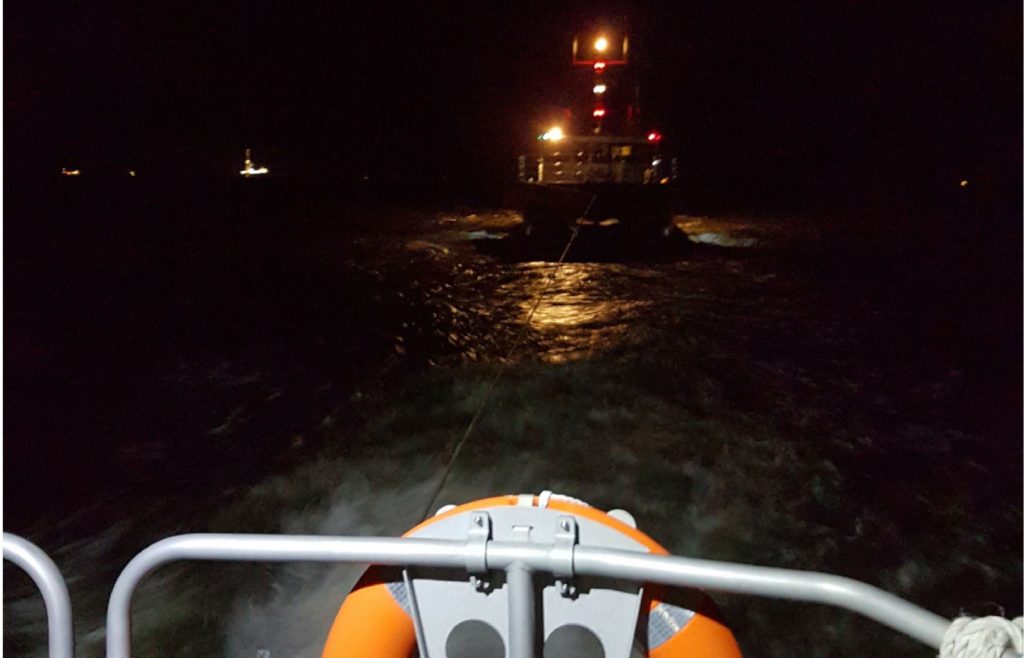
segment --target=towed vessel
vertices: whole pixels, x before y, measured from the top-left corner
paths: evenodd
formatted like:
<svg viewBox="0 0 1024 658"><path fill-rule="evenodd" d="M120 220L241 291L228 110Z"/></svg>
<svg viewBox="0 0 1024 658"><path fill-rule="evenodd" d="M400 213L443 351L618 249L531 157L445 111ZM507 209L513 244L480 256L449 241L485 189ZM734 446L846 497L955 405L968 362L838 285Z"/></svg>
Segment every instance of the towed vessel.
<svg viewBox="0 0 1024 658"><path fill-rule="evenodd" d="M662 152L662 132L644 125L640 115L637 89L632 102L620 102L628 94L616 93L617 75L629 64L629 39L602 33L585 39L573 39L572 64L590 73L580 77L592 85L593 108L579 120L580 113L566 112L562 121L548 127L537 138L531 152L520 155L518 165L517 205L523 216L525 232L529 235L560 233L571 227L583 225L616 226L628 233L649 235L666 234L671 230L676 176L676 161Z"/></svg>

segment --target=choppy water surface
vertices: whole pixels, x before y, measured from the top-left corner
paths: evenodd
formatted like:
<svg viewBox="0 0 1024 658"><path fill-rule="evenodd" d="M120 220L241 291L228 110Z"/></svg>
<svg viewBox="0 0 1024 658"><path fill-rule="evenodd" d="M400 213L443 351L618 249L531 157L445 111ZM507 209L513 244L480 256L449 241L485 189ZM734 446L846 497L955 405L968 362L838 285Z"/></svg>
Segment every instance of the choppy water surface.
<svg viewBox="0 0 1024 658"><path fill-rule="evenodd" d="M347 207L246 238L257 246L231 264L191 254L195 236L181 235L184 263L138 236L114 247L130 274L100 264L116 294L75 291L65 307L45 295L67 288L61 273L40 279L27 264L7 286L15 345L8 337L8 391L22 383L30 393L9 400L5 468L41 472L29 447L44 399L103 377L57 375L52 360L65 349L74 367L108 373L110 390L91 393L90 410L53 408L65 440L95 441L96 451L80 484L41 489L61 512L14 510L12 527L47 548L70 579L81 656L101 655L103 606L114 576L130 555L161 536L186 530L396 535L419 520L451 452L501 362L508 368L439 499L454 503L497 493L552 489L634 513L642 528L677 554L833 572L867 580L949 617L967 608L1020 610L1021 554L1019 383L1004 357L1019 348L1019 339L951 317L948 301L970 298L973 291L916 275L863 251L814 254L819 235L800 226L680 216L679 225L692 237L640 249L600 235L581 235L561 268L554 263L563 245L527 245L514 231L518 218L511 211L431 213L378 207ZM355 572L340 566L189 565L167 566L144 583L135 608L137 655L315 656ZM748 655L931 655L930 651L860 618L812 606L725 596L720 601ZM41 608L24 578L5 570L5 648L31 655L42 650ZM101 324L85 355L39 325L74 303L100 314L130 311L145 318L120 335L122 319ZM117 337L133 366L103 368ZM975 298L977 309L995 309L1005 298ZM29 499L6 490L5 512ZM142 277L144 293L122 292Z"/></svg>

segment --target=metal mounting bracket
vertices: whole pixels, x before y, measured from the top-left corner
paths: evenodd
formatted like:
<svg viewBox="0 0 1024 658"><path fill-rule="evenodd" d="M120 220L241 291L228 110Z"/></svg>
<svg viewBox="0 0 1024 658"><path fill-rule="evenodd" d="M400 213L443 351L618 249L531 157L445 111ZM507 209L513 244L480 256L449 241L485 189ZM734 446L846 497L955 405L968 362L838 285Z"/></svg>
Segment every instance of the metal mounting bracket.
<svg viewBox="0 0 1024 658"><path fill-rule="evenodd" d="M470 519L470 526L467 532L466 549L466 568L470 576L470 582L477 591L484 591L490 588L490 583L485 579L480 577L487 573L487 545L492 535L492 523L490 515L484 511L472 512Z"/></svg>
<svg viewBox="0 0 1024 658"><path fill-rule="evenodd" d="M575 517L567 515L563 515L558 517L553 546L550 552L550 560L552 567L552 573L556 579L557 587L562 595L568 597L576 596L576 589L571 580L574 575L574 550L578 540L578 528Z"/></svg>

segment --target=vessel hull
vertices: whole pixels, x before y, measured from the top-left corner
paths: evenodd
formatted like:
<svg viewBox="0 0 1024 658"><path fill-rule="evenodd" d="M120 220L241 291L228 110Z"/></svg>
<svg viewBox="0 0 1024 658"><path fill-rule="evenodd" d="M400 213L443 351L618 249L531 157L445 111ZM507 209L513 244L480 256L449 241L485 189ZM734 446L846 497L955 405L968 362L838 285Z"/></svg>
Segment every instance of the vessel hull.
<svg viewBox="0 0 1024 658"><path fill-rule="evenodd" d="M603 184L593 183L569 184L546 184L520 183L517 192L517 206L522 214L527 231L563 229L580 224L612 224L623 228L652 232L669 229L672 224L673 193L670 185Z"/></svg>

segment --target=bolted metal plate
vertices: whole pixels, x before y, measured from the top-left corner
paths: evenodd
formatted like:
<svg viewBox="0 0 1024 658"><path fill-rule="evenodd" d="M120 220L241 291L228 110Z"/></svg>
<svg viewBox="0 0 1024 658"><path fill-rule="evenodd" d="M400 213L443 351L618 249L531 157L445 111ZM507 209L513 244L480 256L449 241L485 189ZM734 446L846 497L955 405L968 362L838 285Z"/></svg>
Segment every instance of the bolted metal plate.
<svg viewBox="0 0 1024 658"><path fill-rule="evenodd" d="M600 642L607 658L627 658L633 646L643 590L637 583L607 579L573 578L571 582L575 591L572 596L564 595L552 574L537 573L535 580L542 609L536 616L539 627L535 634L546 641L558 629L568 625L582 626L592 632ZM426 646L420 655L436 658L445 656L452 630L465 620L477 620L495 628L507 647L509 638L507 598L504 572L475 573L476 578L486 580L486 586L472 585L465 574L418 569L410 571L413 593L417 602ZM419 538L464 539L478 541L481 534L480 514L489 516L491 539L504 542L520 541L565 548L567 540L566 512L550 509L519 505L495 507L467 512L436 521L412 535ZM645 552L643 545L607 526L583 517L572 517L579 545Z"/></svg>

